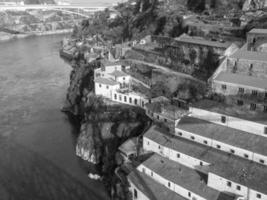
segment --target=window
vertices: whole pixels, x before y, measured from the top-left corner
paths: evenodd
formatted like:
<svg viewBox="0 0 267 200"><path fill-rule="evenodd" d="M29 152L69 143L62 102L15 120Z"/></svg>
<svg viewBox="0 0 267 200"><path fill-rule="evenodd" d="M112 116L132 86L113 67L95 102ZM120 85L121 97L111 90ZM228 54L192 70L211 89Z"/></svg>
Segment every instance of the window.
<svg viewBox="0 0 267 200"><path fill-rule="evenodd" d="M100 83L99 85L100 89L102 86Z"/></svg>
<svg viewBox="0 0 267 200"><path fill-rule="evenodd" d="M158 149L161 149L161 146L159 144Z"/></svg>
<svg viewBox="0 0 267 200"><path fill-rule="evenodd" d="M250 110L256 110L256 104L252 103L250 105Z"/></svg>
<svg viewBox="0 0 267 200"><path fill-rule="evenodd" d="M124 102L127 102L127 98L128 97L124 96Z"/></svg>
<svg viewBox="0 0 267 200"><path fill-rule="evenodd" d="M167 119L164 119L165 124L167 121Z"/></svg>
<svg viewBox="0 0 267 200"><path fill-rule="evenodd" d="M237 190L241 190L241 186L237 185L236 188Z"/></svg>
<svg viewBox="0 0 267 200"><path fill-rule="evenodd" d="M252 94L253 96L257 96L257 91L256 90L252 90Z"/></svg>
<svg viewBox="0 0 267 200"><path fill-rule="evenodd" d="M137 99L135 99L134 102L135 105L137 105Z"/></svg>
<svg viewBox="0 0 267 200"><path fill-rule="evenodd" d="M138 195L137 191L138 190L134 189L134 198L137 199Z"/></svg>
<svg viewBox="0 0 267 200"><path fill-rule="evenodd" d="M203 166L203 162L201 160L200 162L200 166Z"/></svg>
<svg viewBox="0 0 267 200"><path fill-rule="evenodd" d="M153 176L153 172L151 170L151 176Z"/></svg>
<svg viewBox="0 0 267 200"><path fill-rule="evenodd" d="M230 151L233 155L235 152L233 149L230 149Z"/></svg>
<svg viewBox="0 0 267 200"><path fill-rule="evenodd" d="M267 135L267 127L265 127L264 130L264 134Z"/></svg>
<svg viewBox="0 0 267 200"><path fill-rule="evenodd" d="M116 101L117 97L117 94L114 94L114 98Z"/></svg>
<svg viewBox="0 0 267 200"><path fill-rule="evenodd" d="M122 98L121 95L119 95L119 99L121 102Z"/></svg>
<svg viewBox="0 0 267 200"><path fill-rule="evenodd" d="M123 77L123 80L125 80L125 77Z"/></svg>
<svg viewBox="0 0 267 200"><path fill-rule="evenodd" d="M248 154L244 154L244 157L247 158L249 157Z"/></svg>
<svg viewBox="0 0 267 200"><path fill-rule="evenodd" d="M226 117L225 116L221 116L221 122L224 123L226 122Z"/></svg>
<svg viewBox="0 0 267 200"><path fill-rule="evenodd" d="M239 91L237 91L241 94L244 94L244 88L239 88Z"/></svg>
<svg viewBox="0 0 267 200"><path fill-rule="evenodd" d="M226 90L227 88L227 86L225 85L223 85L221 86L223 90Z"/></svg>
<svg viewBox="0 0 267 200"><path fill-rule="evenodd" d="M171 187L171 183L169 181L168 183L168 187Z"/></svg>
<svg viewBox="0 0 267 200"><path fill-rule="evenodd" d="M242 100L237 100L237 105L242 106L244 104Z"/></svg>
<svg viewBox="0 0 267 200"><path fill-rule="evenodd" d="M219 150L221 147L220 145L216 145L216 146Z"/></svg>
<svg viewBox="0 0 267 200"><path fill-rule="evenodd" d="M261 194L257 193L256 197L259 199L261 199Z"/></svg>
<svg viewBox="0 0 267 200"><path fill-rule="evenodd" d="M208 143L205 139L204 142L203 140L204 144L208 144Z"/></svg>
<svg viewBox="0 0 267 200"><path fill-rule="evenodd" d="M191 192L188 192L188 197L191 197Z"/></svg>
<svg viewBox="0 0 267 200"><path fill-rule="evenodd" d="M227 186L230 187L232 186L232 183L229 181L227 181Z"/></svg>
<svg viewBox="0 0 267 200"><path fill-rule="evenodd" d="M159 120L159 115L157 115L157 119Z"/></svg>
<svg viewBox="0 0 267 200"><path fill-rule="evenodd" d="M193 136L189 137L193 140L196 138Z"/></svg>
<svg viewBox="0 0 267 200"><path fill-rule="evenodd" d="M260 163L264 164L265 163L263 159L258 160L260 161Z"/></svg>
<svg viewBox="0 0 267 200"><path fill-rule="evenodd" d="M129 99L129 103L132 103L132 98L130 97Z"/></svg>
<svg viewBox="0 0 267 200"><path fill-rule="evenodd" d="M180 158L180 154L178 152L177 154L177 158Z"/></svg>
<svg viewBox="0 0 267 200"><path fill-rule="evenodd" d="M182 136L182 133L180 132L177 133L179 134L177 135ZM267 131L267 128L266 126L266 130ZM267 134L267 132L266 131L266 134Z"/></svg>
<svg viewBox="0 0 267 200"><path fill-rule="evenodd" d="M109 86L106 86L106 89L109 89Z"/></svg>

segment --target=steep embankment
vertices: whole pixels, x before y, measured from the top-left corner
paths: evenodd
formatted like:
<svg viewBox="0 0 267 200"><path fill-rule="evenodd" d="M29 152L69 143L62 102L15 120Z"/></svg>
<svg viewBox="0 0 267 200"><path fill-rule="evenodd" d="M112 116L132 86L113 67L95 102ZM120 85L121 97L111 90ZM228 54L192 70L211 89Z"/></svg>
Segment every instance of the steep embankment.
<svg viewBox="0 0 267 200"><path fill-rule="evenodd" d="M96 165L96 171L91 172L99 174L103 177L103 180L106 185L109 192L113 195L118 196L122 199L125 199L126 193L121 193L125 187L114 174L115 169L121 164L121 161L117 159L116 154L119 146L129 138L140 135L150 124L150 119L145 114L143 110L138 108L125 105L111 105L100 97L94 95L93 70L101 64L97 61L94 61L90 63L86 63L81 52L76 51L72 64L73 69L70 76L70 85L68 89L64 110L70 112L78 118L79 118L81 123L79 136L77 140L76 150L76 154L84 160Z"/></svg>

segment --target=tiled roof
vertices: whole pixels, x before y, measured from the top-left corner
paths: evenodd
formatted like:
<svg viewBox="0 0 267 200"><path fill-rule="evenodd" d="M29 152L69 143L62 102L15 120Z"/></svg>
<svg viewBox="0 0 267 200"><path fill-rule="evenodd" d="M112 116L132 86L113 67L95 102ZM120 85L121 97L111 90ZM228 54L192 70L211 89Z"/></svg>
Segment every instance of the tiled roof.
<svg viewBox="0 0 267 200"><path fill-rule="evenodd" d="M166 189L166 187L159 183L154 180L144 173L134 170L128 175L128 179L142 192L150 199L157 200L187 200L176 193L170 190Z"/></svg>
<svg viewBox="0 0 267 200"><path fill-rule="evenodd" d="M137 147L138 139L136 136L135 138L131 138L129 139L121 145L120 144L119 150L124 153L126 154L130 153L137 152Z"/></svg>
<svg viewBox="0 0 267 200"><path fill-rule="evenodd" d="M230 105L229 105L215 101L205 99L195 103L190 106L191 107L199 108L205 110L216 113L218 113L234 117L259 123L267 125L267 113L255 111L248 110L241 107Z"/></svg>
<svg viewBox="0 0 267 200"><path fill-rule="evenodd" d="M103 84L108 85L115 86L113 85L117 85L120 83L117 83L117 82L107 78L96 77L98 78L95 78L94 82Z"/></svg>
<svg viewBox="0 0 267 200"><path fill-rule="evenodd" d="M247 76L243 75L234 73L230 73L222 72L215 78L215 81L217 81L229 83L235 84L241 86L247 86L262 89L267 89L267 79L257 78L259 77Z"/></svg>
<svg viewBox="0 0 267 200"><path fill-rule="evenodd" d="M128 74L122 71L118 70L115 70L111 73L109 74L116 77L121 77L130 76Z"/></svg>
<svg viewBox="0 0 267 200"><path fill-rule="evenodd" d="M154 154L154 155L144 162L141 164L168 180L180 186L185 188L190 191L203 197L210 200L217 200L220 193L220 192L211 188L207 186L201 175L194 170L185 166L170 160L164 157L162 157L156 154Z"/></svg>
<svg viewBox="0 0 267 200"><path fill-rule="evenodd" d="M237 59L241 59L245 60L256 61L267 62L267 54L262 52L249 51L240 49L239 50L235 52L235 53L230 56L230 58Z"/></svg>
<svg viewBox="0 0 267 200"><path fill-rule="evenodd" d="M208 170L218 175L235 182L256 190L257 191L267 194L267 179L264 177L267 177L267 167L251 161L211 148L208 146L196 143L186 139L168 134L164 132L158 128L153 127L145 133L144 137L149 139L161 145L177 151L179 152L206 162L211 164L208 168ZM244 173L246 173L246 177L243 177Z"/></svg>
<svg viewBox="0 0 267 200"><path fill-rule="evenodd" d="M259 29L254 28L248 32L251 33L256 33L263 34L267 34L267 29Z"/></svg>
<svg viewBox="0 0 267 200"><path fill-rule="evenodd" d="M244 149L267 156L267 138L265 137L250 133L245 132L240 130L217 124L213 123L203 120L192 117L184 116L186 117L181 118L181 119L177 125L177 128L192 133L208 138L216 140L230 145Z"/></svg>

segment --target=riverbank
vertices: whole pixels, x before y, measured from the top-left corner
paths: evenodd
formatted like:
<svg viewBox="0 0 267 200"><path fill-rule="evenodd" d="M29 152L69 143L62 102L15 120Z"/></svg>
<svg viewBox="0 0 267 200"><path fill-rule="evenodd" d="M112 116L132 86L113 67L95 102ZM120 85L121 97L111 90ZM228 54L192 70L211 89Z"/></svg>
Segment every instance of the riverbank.
<svg viewBox="0 0 267 200"><path fill-rule="evenodd" d="M49 31L39 32L34 32L26 34L12 34L8 33L0 32L0 42L7 42L11 40L14 40L26 38L30 37L39 36L55 35L66 34L70 33L74 30L72 29L64 29L60 30Z"/></svg>

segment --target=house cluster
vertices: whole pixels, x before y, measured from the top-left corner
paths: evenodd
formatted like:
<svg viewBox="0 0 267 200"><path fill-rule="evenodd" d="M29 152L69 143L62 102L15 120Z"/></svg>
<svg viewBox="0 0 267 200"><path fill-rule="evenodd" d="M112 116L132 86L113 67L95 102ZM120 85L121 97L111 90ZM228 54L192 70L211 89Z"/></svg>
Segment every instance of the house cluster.
<svg viewBox="0 0 267 200"><path fill-rule="evenodd" d="M132 87L133 82L132 81L132 77L128 74L126 72L127 67L123 66L120 62L114 62L106 61L102 63L102 68L95 69L94 73L95 93L97 95L103 96L105 98L113 101L119 103L127 104L144 108L145 104L148 102L148 98L145 95L133 90Z"/></svg>
<svg viewBox="0 0 267 200"><path fill-rule="evenodd" d="M254 29L248 33L247 42L242 48L233 50L230 54L225 54L225 59L209 80L211 91L209 98L201 100L193 104L189 105L188 109L182 109L173 102L162 96L151 99L142 94L132 91L133 78L125 72L127 68L119 63L103 63L102 67L94 70L95 93L115 102L133 105L145 109L147 116L157 122L164 123L168 129L154 125L142 136L142 152L150 156L129 173L128 177L129 187L133 199L140 200L164 199L171 200L267 200L267 56L264 45L267 34L267 30ZM137 156L136 149L139 140L135 139L121 146L120 150L123 154L124 158L129 161L131 157Z"/></svg>
<svg viewBox="0 0 267 200"><path fill-rule="evenodd" d="M213 95L219 95L223 98L218 100L204 99L189 106L189 110L175 119L174 131L168 131L158 126L153 126L143 135L142 146L144 151L153 155L137 166L128 176L132 198L138 200L163 199L170 200L174 199L189 200L267 200L267 115L266 111L267 89L267 71L266 54L258 39L263 39L263 30L256 29L248 33L248 43L233 54L228 56L215 73L210 80ZM153 107L157 102L157 100L146 105L148 116L155 116L159 120L165 103ZM258 32L261 37L256 37ZM166 102L161 98L161 102Z"/></svg>

